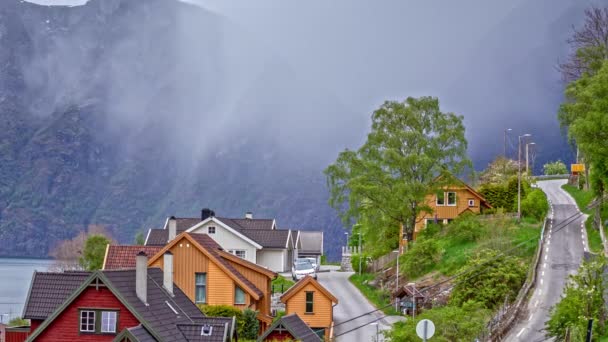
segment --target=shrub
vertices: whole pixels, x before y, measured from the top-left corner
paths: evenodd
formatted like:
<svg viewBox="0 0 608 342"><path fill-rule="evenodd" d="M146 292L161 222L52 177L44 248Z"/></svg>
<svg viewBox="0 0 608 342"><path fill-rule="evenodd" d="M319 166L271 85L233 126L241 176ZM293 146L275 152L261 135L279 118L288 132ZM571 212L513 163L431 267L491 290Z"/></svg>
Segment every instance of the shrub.
<svg viewBox="0 0 608 342"><path fill-rule="evenodd" d="M259 326L259 322L257 318L257 311L249 309L245 309L243 312L243 323L241 329L238 333L241 338L245 340L255 340L258 336Z"/></svg>
<svg viewBox="0 0 608 342"><path fill-rule="evenodd" d="M416 237L418 241L423 240L429 239L433 238L437 236L442 232L443 226L439 224L430 223L432 224L427 224L427 225Z"/></svg>
<svg viewBox="0 0 608 342"><path fill-rule="evenodd" d="M15 326L30 326L30 320L28 319L24 319L21 317L15 317L8 322L8 325L12 327Z"/></svg>
<svg viewBox="0 0 608 342"><path fill-rule="evenodd" d="M557 175L568 174L568 171L566 166L561 160L557 160L557 161L544 164L543 168L545 176L546 175Z"/></svg>
<svg viewBox="0 0 608 342"><path fill-rule="evenodd" d="M521 207L522 215L535 218L535 219L540 220L546 215L549 209L549 204L545 194L542 190L538 189L532 189L521 202Z"/></svg>
<svg viewBox="0 0 608 342"><path fill-rule="evenodd" d="M466 215L466 214L459 217L450 224L447 229L447 233L450 238L458 242L474 242L478 240L483 235L485 230L485 226L473 215Z"/></svg>
<svg viewBox="0 0 608 342"><path fill-rule="evenodd" d="M416 277L421 275L433 267L436 263L440 261L443 253L438 243L434 240L422 240L414 243L412 247L403 257L402 269L409 277Z"/></svg>
<svg viewBox="0 0 608 342"><path fill-rule="evenodd" d="M464 269L475 268L480 268L455 285L450 300L450 305L460 306L467 302L472 301L479 303L486 308L493 309L502 304L507 296L511 301L515 299L522 285L525 280L527 268L519 258L513 256L505 255L498 257L498 252L493 250L485 250L470 258Z"/></svg>
<svg viewBox="0 0 608 342"><path fill-rule="evenodd" d="M237 308L229 305L212 305L196 304L199 308L206 316L213 317L236 317L237 325L237 331L239 338L245 330L245 321L244 312Z"/></svg>
<svg viewBox="0 0 608 342"><path fill-rule="evenodd" d="M362 272L366 272L368 264L367 260L368 260L367 256L364 254L353 254L351 257L351 263L353 270L358 271L359 269L359 260L361 260L361 268Z"/></svg>

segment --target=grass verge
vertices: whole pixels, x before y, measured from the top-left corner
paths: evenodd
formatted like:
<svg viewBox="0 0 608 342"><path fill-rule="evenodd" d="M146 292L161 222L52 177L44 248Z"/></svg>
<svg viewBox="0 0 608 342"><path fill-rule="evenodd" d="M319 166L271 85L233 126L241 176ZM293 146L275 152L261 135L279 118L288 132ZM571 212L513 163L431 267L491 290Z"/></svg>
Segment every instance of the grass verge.
<svg viewBox="0 0 608 342"><path fill-rule="evenodd" d="M284 292L288 289L295 284L295 282L280 275L278 275L277 278L272 281L272 292L280 292L280 293Z"/></svg>
<svg viewBox="0 0 608 342"><path fill-rule="evenodd" d="M349 279L352 284L372 303L372 305L378 309L383 308L381 311L388 315L397 315L397 312L393 306L389 306L390 302L390 294L387 290L383 290L375 288L368 283L375 278L375 274L364 273L360 275L358 274L353 274Z"/></svg>
<svg viewBox="0 0 608 342"><path fill-rule="evenodd" d="M561 187L572 196L580 210L586 214L590 215L587 219L585 223L589 245L590 252L599 253L603 250L601 236L599 231L593 228L593 218L591 210L587 210L586 208L591 202L595 196L591 191L580 190L580 189L574 186L566 184Z"/></svg>

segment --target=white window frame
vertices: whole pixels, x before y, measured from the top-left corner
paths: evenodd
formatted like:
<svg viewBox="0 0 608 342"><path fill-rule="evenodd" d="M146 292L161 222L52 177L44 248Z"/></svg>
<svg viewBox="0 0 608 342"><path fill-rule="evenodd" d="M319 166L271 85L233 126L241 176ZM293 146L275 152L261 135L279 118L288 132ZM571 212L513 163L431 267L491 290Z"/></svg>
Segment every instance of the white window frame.
<svg viewBox="0 0 608 342"><path fill-rule="evenodd" d="M449 206L457 206L457 193L452 191L448 192L446 192L445 197L446 205ZM452 204L450 204L449 200L450 194L454 194L454 203Z"/></svg>
<svg viewBox="0 0 608 342"><path fill-rule="evenodd" d="M117 327L117 318L118 316L116 311L101 311L101 325L100 329L101 333L116 333Z"/></svg>
<svg viewBox="0 0 608 342"><path fill-rule="evenodd" d="M234 250L229 250L230 253L240 258L245 259L246 259L247 253L247 251L245 250L238 250L232 249ZM242 253L242 257L241 255L238 255Z"/></svg>
<svg viewBox="0 0 608 342"><path fill-rule="evenodd" d="M197 304L206 304L207 302L207 273L202 272L198 273L199 272L195 273L195 302ZM199 287L204 289L205 296L203 301L198 301L198 291ZM196 276L199 275L204 275L204 280L205 278L204 285L203 283L199 283L197 282L197 278Z"/></svg>
<svg viewBox="0 0 608 342"><path fill-rule="evenodd" d="M440 193L441 192L437 192L436 197L436 206L445 206L446 204L447 198L445 197L447 197L445 192L441 193L442 195L443 193L443 204L439 204L439 196L438 196Z"/></svg>
<svg viewBox="0 0 608 342"><path fill-rule="evenodd" d="M92 310L81 310L80 313L80 322L79 328L80 332L91 333L95 333L96 316L96 312ZM92 313L92 330L88 329L91 324L89 321L90 318ZM83 325L87 327L83 330ZM85 320L83 323L83 319Z"/></svg>
<svg viewBox="0 0 608 342"><path fill-rule="evenodd" d="M206 230L208 230L208 234L216 234L216 228L215 226L211 226Z"/></svg>
<svg viewBox="0 0 608 342"><path fill-rule="evenodd" d="M468 199L468 206L470 207L474 207L475 205L475 200L473 199Z"/></svg>

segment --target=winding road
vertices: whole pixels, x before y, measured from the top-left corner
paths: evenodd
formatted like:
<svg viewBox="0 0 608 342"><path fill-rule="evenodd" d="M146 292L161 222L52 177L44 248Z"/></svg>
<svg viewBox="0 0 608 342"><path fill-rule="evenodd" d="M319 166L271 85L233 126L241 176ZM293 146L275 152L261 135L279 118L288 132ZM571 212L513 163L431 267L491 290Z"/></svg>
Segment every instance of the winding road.
<svg viewBox="0 0 608 342"><path fill-rule="evenodd" d="M536 286L528 304L527 316L519 321L511 330L505 341L524 341L528 342L547 341L544 330L545 323L549 318L549 309L558 302L569 275L576 273L582 261L584 252L588 251L588 243L584 224L586 217L581 216L572 221L572 216L580 212L573 198L560 187L567 182L564 180L538 181L538 186L546 193L551 205L549 216L550 220L546 228L545 243L542 251Z"/></svg>

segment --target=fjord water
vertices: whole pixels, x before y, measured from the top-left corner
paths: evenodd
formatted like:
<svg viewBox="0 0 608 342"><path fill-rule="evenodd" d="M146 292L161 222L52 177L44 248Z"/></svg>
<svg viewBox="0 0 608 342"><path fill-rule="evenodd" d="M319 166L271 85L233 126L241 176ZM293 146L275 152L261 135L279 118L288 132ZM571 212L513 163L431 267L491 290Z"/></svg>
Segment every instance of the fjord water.
<svg viewBox="0 0 608 342"><path fill-rule="evenodd" d="M23 308L32 277L34 271L46 271L52 264L54 260L42 259L8 258L0 258L0 321L5 323L12 318L22 315Z"/></svg>

